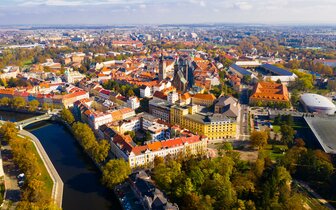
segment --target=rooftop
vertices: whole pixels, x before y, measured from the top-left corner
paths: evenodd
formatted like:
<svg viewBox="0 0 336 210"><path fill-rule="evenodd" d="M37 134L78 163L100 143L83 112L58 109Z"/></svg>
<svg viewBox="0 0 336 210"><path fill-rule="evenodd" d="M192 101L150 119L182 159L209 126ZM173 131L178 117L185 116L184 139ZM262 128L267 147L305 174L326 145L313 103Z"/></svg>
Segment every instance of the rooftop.
<svg viewBox="0 0 336 210"><path fill-rule="evenodd" d="M288 101L289 101L289 94L287 88L284 84L280 84L272 82L259 82L255 87L253 93L250 98L251 99L269 100Z"/></svg>
<svg viewBox="0 0 336 210"><path fill-rule="evenodd" d="M291 76L294 74L291 72L286 70L270 64L263 64L261 67L268 71L272 72L272 73L281 76L279 75L284 76Z"/></svg>
<svg viewBox="0 0 336 210"><path fill-rule="evenodd" d="M303 101L304 102L306 106L312 107L329 108L333 109L332 108L336 109L335 103L334 105L332 102L332 101L325 97L321 95L309 93L306 93L301 96L301 101Z"/></svg>
<svg viewBox="0 0 336 210"><path fill-rule="evenodd" d="M243 75L247 75L248 76L252 75L252 73L241 67L235 64L231 64L233 65L229 66L238 72Z"/></svg>

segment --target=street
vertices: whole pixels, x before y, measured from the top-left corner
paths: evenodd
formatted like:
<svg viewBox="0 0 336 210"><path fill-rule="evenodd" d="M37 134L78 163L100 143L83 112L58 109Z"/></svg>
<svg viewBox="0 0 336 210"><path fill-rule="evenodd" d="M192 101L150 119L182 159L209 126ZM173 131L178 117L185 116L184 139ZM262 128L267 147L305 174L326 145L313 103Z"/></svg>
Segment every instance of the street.
<svg viewBox="0 0 336 210"><path fill-rule="evenodd" d="M248 124L249 118L248 95L248 89L247 87L243 87L243 89L240 94L239 100L241 105L240 109L240 113L239 130L239 139L242 140L248 140L249 136L249 129Z"/></svg>

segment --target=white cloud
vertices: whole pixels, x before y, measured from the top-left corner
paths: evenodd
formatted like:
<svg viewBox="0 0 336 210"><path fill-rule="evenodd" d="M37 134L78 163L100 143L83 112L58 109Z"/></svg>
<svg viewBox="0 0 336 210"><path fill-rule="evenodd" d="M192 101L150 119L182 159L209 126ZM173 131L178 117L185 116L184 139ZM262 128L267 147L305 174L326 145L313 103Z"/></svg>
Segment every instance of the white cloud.
<svg viewBox="0 0 336 210"><path fill-rule="evenodd" d="M141 4L146 1L144 0L127 0L129 1L121 0L30 0L26 1L21 1L17 4L20 6L36 6L40 5L55 6L83 6L112 5L128 5Z"/></svg>
<svg viewBox="0 0 336 210"><path fill-rule="evenodd" d="M244 1L240 2L236 2L235 4L236 8L240 9L241 10L250 10L254 7L248 2Z"/></svg>
<svg viewBox="0 0 336 210"><path fill-rule="evenodd" d="M190 3L196 4L202 7L205 7L206 6L206 2L203 0L189 0Z"/></svg>
<svg viewBox="0 0 336 210"><path fill-rule="evenodd" d="M38 23L94 23L102 24L155 23L201 23L222 22L266 23L286 22L326 22L333 22L336 18L336 0L230 0L0 0L0 24L25 23L31 24ZM94 14L89 16L86 14Z"/></svg>

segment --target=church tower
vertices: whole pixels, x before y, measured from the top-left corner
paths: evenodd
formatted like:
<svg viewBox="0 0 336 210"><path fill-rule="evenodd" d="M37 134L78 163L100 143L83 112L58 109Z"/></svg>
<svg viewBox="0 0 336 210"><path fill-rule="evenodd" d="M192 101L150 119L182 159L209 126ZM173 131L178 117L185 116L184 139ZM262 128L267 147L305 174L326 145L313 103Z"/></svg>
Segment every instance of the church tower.
<svg viewBox="0 0 336 210"><path fill-rule="evenodd" d="M166 62L162 54L161 55L159 63L159 73L158 78L159 76L159 81L161 81L165 79L166 79L167 75L166 74Z"/></svg>

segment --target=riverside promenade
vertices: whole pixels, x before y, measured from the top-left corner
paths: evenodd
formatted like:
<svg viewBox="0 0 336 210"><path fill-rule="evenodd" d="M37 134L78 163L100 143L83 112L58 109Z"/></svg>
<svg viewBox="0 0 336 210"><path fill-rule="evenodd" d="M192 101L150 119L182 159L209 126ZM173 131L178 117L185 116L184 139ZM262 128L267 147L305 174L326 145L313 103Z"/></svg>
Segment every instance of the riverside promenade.
<svg viewBox="0 0 336 210"><path fill-rule="evenodd" d="M47 170L49 174L53 181L52 198L54 200L58 207L62 208L63 190L64 184L59 175L48 156L38 138L31 133L25 130L19 130L19 135L27 137L31 139L35 146Z"/></svg>

